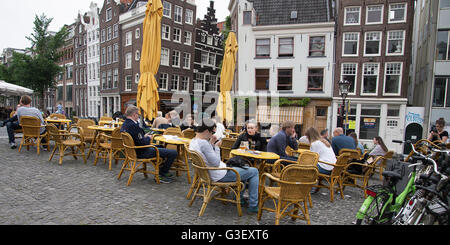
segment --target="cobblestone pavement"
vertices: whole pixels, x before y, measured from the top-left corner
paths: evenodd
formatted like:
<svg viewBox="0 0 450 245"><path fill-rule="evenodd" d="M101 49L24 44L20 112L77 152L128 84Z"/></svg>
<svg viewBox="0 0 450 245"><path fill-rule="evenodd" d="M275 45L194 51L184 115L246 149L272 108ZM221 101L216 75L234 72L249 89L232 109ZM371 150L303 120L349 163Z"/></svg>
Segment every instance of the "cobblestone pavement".
<svg viewBox="0 0 450 245"><path fill-rule="evenodd" d="M125 172L121 179L116 180L121 165L113 165L113 169L109 172L107 165L100 162L94 167L92 155L85 165L82 160L75 160L71 157L66 157L60 167L56 158L48 162L50 153L42 150L40 157L36 153L36 149L32 147L29 151L23 148L21 153L9 148L5 126L0 131L0 224L5 225L17 224L22 225L68 225L100 224L107 225L143 224L198 225L273 225L275 218L273 213L264 212L261 221L257 221L255 214L249 215L243 207L243 216L239 217L235 206L230 204L225 205L221 202L213 200L209 203L203 216L198 218L198 213L202 203L200 199L196 200L192 207L188 207L189 201L185 198L189 187L185 173L175 179L174 183L157 185L150 174L147 179L141 174L136 174L130 186L125 186L129 175ZM359 189L347 187L344 192L346 197L343 201L338 194L332 204L329 200L329 190L322 189L319 193L312 195L313 206L310 210L311 225L351 225L355 218L356 213L363 201L363 192ZM279 223L289 225L303 225L307 223L301 220L293 221L289 218L285 218ZM371 180L371 184L380 183L376 174ZM17 138L16 143L21 141Z"/></svg>

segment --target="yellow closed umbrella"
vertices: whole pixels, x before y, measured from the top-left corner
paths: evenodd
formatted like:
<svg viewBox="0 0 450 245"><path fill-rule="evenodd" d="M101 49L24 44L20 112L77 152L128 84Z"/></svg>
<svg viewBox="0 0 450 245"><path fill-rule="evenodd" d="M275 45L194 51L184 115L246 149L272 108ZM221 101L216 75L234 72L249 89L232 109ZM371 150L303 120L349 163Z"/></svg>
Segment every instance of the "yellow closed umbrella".
<svg viewBox="0 0 450 245"><path fill-rule="evenodd" d="M231 101L230 90L231 90L234 76L236 61L236 55L238 48L235 32L230 32L226 41L226 45L222 67L220 83L220 91L218 103L216 110L218 115L222 118L229 122L233 117L233 109Z"/></svg>
<svg viewBox="0 0 450 245"><path fill-rule="evenodd" d="M139 82L136 103L137 101L137 107L141 109L143 117L150 120L156 117L157 115L159 96L158 91L158 85L155 76L159 69L161 54L161 23L163 8L161 0L149 0L147 4L146 14L143 25L143 39L141 55L140 68L141 73Z"/></svg>

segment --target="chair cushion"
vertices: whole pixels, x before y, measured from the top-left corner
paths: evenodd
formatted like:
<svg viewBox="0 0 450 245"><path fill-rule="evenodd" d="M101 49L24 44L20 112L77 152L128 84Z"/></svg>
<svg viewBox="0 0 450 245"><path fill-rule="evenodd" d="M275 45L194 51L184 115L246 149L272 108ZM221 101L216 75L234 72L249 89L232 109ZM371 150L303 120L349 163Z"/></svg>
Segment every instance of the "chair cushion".
<svg viewBox="0 0 450 245"><path fill-rule="evenodd" d="M67 140L64 140L62 143L65 145L72 146L76 146L81 144L81 141L80 140L76 140L71 139Z"/></svg>

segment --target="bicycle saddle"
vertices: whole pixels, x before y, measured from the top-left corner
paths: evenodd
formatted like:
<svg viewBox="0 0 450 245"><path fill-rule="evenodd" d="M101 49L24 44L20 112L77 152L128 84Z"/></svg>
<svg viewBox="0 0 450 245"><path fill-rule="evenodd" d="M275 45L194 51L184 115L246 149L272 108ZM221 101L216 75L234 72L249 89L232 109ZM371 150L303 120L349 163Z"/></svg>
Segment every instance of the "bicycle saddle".
<svg viewBox="0 0 450 245"><path fill-rule="evenodd" d="M399 173L392 171L385 171L381 174L385 177L388 177L393 179L394 180L398 180L402 178L402 177Z"/></svg>

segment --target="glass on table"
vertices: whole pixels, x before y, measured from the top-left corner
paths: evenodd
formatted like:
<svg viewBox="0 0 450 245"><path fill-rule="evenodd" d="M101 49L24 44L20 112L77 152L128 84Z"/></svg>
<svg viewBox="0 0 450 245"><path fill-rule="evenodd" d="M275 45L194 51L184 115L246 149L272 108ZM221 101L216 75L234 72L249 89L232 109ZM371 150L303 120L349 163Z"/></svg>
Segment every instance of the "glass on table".
<svg viewBox="0 0 450 245"><path fill-rule="evenodd" d="M241 141L240 148L242 150L247 150L249 148L249 144L248 141Z"/></svg>

